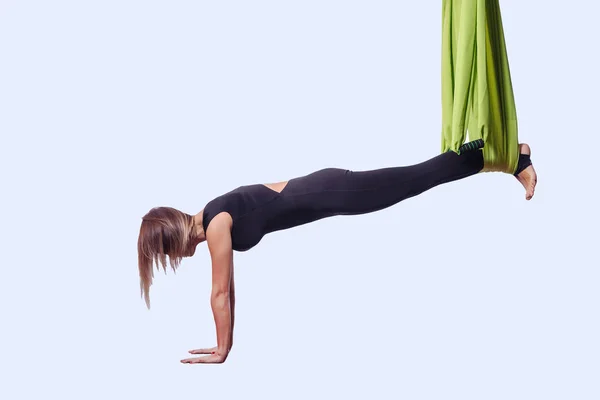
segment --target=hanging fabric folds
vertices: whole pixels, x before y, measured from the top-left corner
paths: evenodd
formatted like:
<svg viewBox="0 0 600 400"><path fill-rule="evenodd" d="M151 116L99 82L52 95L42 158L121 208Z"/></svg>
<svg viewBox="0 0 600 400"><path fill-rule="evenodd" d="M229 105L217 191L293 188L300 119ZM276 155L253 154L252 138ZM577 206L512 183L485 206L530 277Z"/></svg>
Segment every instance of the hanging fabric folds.
<svg viewBox="0 0 600 400"><path fill-rule="evenodd" d="M517 116L499 4L498 0L443 0L442 85L442 152L451 151L458 152L459 147L465 142L468 130L468 140L484 139L485 143L483 151L485 172L496 171L514 173L517 167L519 154Z"/></svg>

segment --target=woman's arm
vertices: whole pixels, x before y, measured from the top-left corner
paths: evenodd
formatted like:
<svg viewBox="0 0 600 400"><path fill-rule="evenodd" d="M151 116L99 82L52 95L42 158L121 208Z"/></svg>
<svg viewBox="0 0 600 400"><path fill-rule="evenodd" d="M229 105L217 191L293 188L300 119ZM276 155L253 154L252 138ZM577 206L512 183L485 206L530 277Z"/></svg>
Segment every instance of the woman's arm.
<svg viewBox="0 0 600 400"><path fill-rule="evenodd" d="M211 254L212 264L212 280L211 305L212 310L216 327L217 339L217 356L219 356L221 362L225 361L231 347L232 329L233 325L232 321L231 302L231 277L233 256L232 252L231 235L229 227L225 224L212 224L213 230L207 234L210 236L209 243L209 249Z"/></svg>
<svg viewBox="0 0 600 400"><path fill-rule="evenodd" d="M213 218L206 235L212 263L212 288L210 302L216 327L217 347L210 349L202 349L189 351L193 354L211 354L204 357L185 359L183 363L221 363L225 361L231 348L233 329L233 316L232 307L235 301L233 293L233 253L231 239L231 217L226 213L222 213Z"/></svg>

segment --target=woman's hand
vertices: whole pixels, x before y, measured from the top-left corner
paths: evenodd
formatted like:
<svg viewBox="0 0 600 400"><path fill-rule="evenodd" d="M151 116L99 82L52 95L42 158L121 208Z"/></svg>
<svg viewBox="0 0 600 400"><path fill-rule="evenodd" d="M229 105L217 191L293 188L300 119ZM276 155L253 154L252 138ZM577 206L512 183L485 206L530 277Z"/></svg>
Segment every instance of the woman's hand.
<svg viewBox="0 0 600 400"><path fill-rule="evenodd" d="M189 358L181 360L182 363L194 364L197 363L223 363L228 355L222 353L218 351L218 347L212 347L214 348L200 349L190 350L189 353L192 354L205 354L208 356Z"/></svg>

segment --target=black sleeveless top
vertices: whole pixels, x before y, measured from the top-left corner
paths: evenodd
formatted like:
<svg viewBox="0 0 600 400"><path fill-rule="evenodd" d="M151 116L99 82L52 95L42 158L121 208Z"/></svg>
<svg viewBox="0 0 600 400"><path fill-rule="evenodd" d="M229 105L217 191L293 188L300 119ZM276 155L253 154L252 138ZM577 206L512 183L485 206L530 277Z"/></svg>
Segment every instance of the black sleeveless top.
<svg viewBox="0 0 600 400"><path fill-rule="evenodd" d="M338 168L325 168L306 175L290 179L280 193L262 184L256 184L241 186L214 199L207 203L203 212L203 226L206 233L212 219L221 212L226 212L231 215L233 222L231 230L232 248L237 251L245 251L257 245L266 234L304 224L334 215L361 213L374 208L373 204L378 198L372 194L373 181L378 175L371 179L354 179L351 171ZM369 187L363 191L364 196L356 195L361 189L360 181ZM389 186L388 179L384 175L383 184Z"/></svg>
<svg viewBox="0 0 600 400"><path fill-rule="evenodd" d="M214 199L207 203L203 212L203 226L206 233L211 220L220 212L226 212L231 215L233 222L231 233L233 250L240 251L246 251L258 244L265 234L297 225L298 221L293 212L295 207L293 197L285 196L286 188L280 193L261 184L241 186Z"/></svg>

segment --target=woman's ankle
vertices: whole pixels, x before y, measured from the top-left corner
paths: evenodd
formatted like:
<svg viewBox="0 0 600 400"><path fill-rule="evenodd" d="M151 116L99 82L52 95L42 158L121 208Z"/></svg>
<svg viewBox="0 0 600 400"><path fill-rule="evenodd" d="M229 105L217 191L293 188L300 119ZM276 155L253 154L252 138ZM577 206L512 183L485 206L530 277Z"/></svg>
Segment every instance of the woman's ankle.
<svg viewBox="0 0 600 400"><path fill-rule="evenodd" d="M519 154L522 154L531 155L531 151L530 146L526 143L520 143L519 146Z"/></svg>

